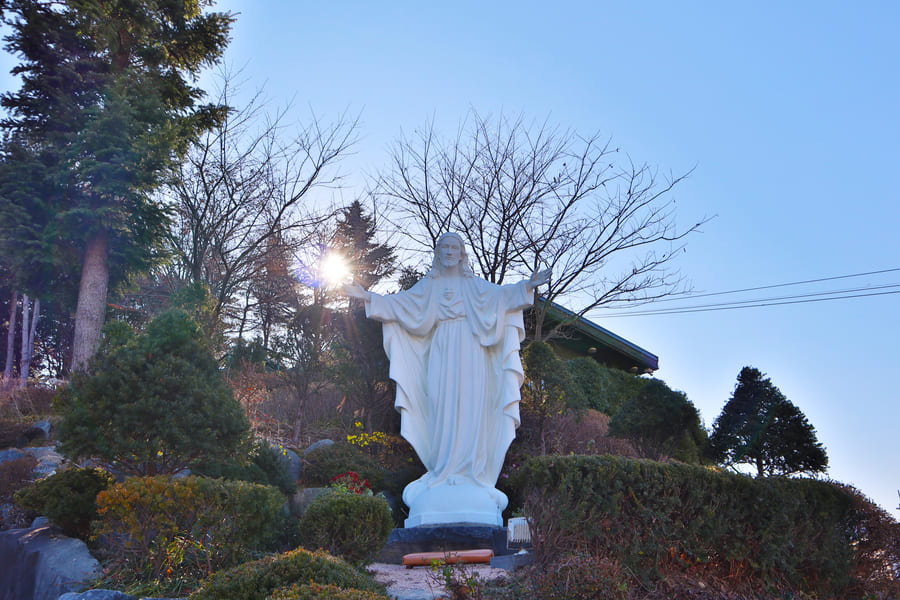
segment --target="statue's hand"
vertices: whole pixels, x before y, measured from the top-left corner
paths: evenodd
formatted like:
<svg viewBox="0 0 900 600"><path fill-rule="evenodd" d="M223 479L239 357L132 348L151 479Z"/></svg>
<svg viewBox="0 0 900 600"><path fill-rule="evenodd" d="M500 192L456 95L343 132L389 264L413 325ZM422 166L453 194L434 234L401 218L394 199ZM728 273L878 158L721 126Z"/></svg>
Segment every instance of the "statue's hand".
<svg viewBox="0 0 900 600"><path fill-rule="evenodd" d="M363 300L367 300L369 296L369 292L362 286L354 282L354 283L345 284L339 289L343 294L350 297Z"/></svg>
<svg viewBox="0 0 900 600"><path fill-rule="evenodd" d="M528 281L528 286L533 289L548 282L550 279L551 273L551 269L547 269L539 271L535 271L531 276Z"/></svg>

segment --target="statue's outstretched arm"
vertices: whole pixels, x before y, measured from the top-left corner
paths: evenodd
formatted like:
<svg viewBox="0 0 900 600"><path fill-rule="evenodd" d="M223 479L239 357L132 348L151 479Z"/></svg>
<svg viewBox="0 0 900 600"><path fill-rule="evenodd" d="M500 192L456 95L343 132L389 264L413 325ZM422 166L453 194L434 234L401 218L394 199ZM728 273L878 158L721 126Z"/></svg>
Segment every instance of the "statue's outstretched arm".
<svg viewBox="0 0 900 600"><path fill-rule="evenodd" d="M357 283L353 282L342 286L340 290L344 295L366 301L368 301L372 293L366 290L364 287Z"/></svg>
<svg viewBox="0 0 900 600"><path fill-rule="evenodd" d="M539 271L535 270L528 280L526 285L531 290L532 290L546 283L550 280L551 272L551 268Z"/></svg>

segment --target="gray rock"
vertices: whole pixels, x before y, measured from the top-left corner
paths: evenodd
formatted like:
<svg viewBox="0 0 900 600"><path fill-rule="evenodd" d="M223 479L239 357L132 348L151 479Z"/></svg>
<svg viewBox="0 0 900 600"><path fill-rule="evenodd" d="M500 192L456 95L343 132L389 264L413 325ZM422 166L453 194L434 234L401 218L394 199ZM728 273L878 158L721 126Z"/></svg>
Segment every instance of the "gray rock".
<svg viewBox="0 0 900 600"><path fill-rule="evenodd" d="M134 600L133 596L117 591L102 589L93 589L81 593L69 592L58 597L57 600Z"/></svg>
<svg viewBox="0 0 900 600"><path fill-rule="evenodd" d="M302 461L299 455L295 452L282 446L272 446L273 450L279 455L281 462L285 464L288 473L292 481L296 482L301 477L302 471Z"/></svg>
<svg viewBox="0 0 900 600"><path fill-rule="evenodd" d="M66 459L56 451L55 446L48 446L46 447L30 447L23 450L27 453L32 456L38 461L38 465L34 468L34 475L39 478L48 476L57 472Z"/></svg>
<svg viewBox="0 0 900 600"><path fill-rule="evenodd" d="M316 442L312 444L304 450L303 455L306 456L310 453L315 451L321 448L327 447L334 444L335 442L329 439L324 439Z"/></svg>
<svg viewBox="0 0 900 600"><path fill-rule="evenodd" d="M21 450L14 448L4 450L0 451L0 463L20 459L26 457L25 453Z"/></svg>
<svg viewBox="0 0 900 600"><path fill-rule="evenodd" d="M0 563L3 567L0 571L0 600L56 600L62 593L82 591L100 575L100 564L92 557L83 541L64 536L55 528L44 527L35 529L18 529L0 532Z"/></svg>
<svg viewBox="0 0 900 600"><path fill-rule="evenodd" d="M291 515L297 518L301 517L306 511L312 502L321 495L326 492L330 488L306 488L300 490L289 499L289 511Z"/></svg>
<svg viewBox="0 0 900 600"><path fill-rule="evenodd" d="M30 441L40 438L44 438L45 439L49 437L53 427L51 421L44 420L35 423L27 430L24 432L24 436Z"/></svg>
<svg viewBox="0 0 900 600"><path fill-rule="evenodd" d="M41 527L45 527L50 525L48 518L44 516L37 516L33 521L30 526L31 529L36 529Z"/></svg>

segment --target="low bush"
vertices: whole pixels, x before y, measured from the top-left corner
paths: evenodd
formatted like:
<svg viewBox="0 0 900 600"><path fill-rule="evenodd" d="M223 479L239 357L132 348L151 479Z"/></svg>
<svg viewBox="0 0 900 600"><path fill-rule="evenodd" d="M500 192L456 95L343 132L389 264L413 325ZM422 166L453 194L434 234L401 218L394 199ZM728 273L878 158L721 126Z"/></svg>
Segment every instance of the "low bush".
<svg viewBox="0 0 900 600"><path fill-rule="evenodd" d="M373 593L377 599L385 594L385 588L371 577L340 559L323 552L312 552L301 548L284 554L270 556L229 569L215 573L204 582L201 588L190 595L188 600L265 600L277 590L285 590L296 584L331 586Z"/></svg>
<svg viewBox="0 0 900 600"><path fill-rule="evenodd" d="M25 456L0 463L0 503L5 503L13 500L14 494L31 482L33 475L33 471L39 462L33 456L25 455Z"/></svg>
<svg viewBox="0 0 900 600"><path fill-rule="evenodd" d="M339 442L317 449L304 456L303 483L309 486L327 486L335 476L348 472L355 472L362 478L366 479L373 490L377 492L383 490L384 472L376 459L366 454L359 448L347 442Z"/></svg>
<svg viewBox="0 0 900 600"><path fill-rule="evenodd" d="M31 424L17 419L0 418L0 449L12 447L21 447L27 444L27 440L25 433L31 426Z"/></svg>
<svg viewBox="0 0 900 600"><path fill-rule="evenodd" d="M194 477L179 479L158 476L149 478L131 478L98 495L99 517L94 531L102 543L104 555L113 571L123 575L130 573L138 580L153 581L164 579L190 581L207 576L215 570L232 566L252 557L255 551L275 549L280 535L289 527L283 508L284 496L275 488L238 481L228 481Z"/></svg>
<svg viewBox="0 0 900 600"><path fill-rule="evenodd" d="M835 485L815 480L776 478L759 479L680 464L666 464L607 456L548 456L532 459L516 473L522 488L534 490L526 502L525 512L529 516L536 556L541 565L551 565L551 558L576 548L624 566L645 581L660 581L669 573L707 574L737 582L752 581L775 587L792 584L809 593L840 594L850 585L855 543L845 523L852 513L850 496Z"/></svg>
<svg viewBox="0 0 900 600"><path fill-rule="evenodd" d="M536 569L532 571L531 583L535 597L557 600L627 600L629 591L629 585L625 570L613 560L594 556L583 552L576 551L564 554L553 561L549 568Z"/></svg>
<svg viewBox="0 0 900 600"><path fill-rule="evenodd" d="M251 447L249 455L243 460L234 459L226 461L202 463L191 469L194 474L206 477L243 481L276 487L286 495L290 495L296 491L296 482L291 478L285 461L279 456L278 451L263 440L255 440Z"/></svg>
<svg viewBox="0 0 900 600"><path fill-rule="evenodd" d="M277 591L270 596L270 600L381 600L389 598L387 595L375 592L355 589L346 589L333 585L328 584L324 585L316 583L307 583L303 584L295 584L289 588Z"/></svg>
<svg viewBox="0 0 900 600"><path fill-rule="evenodd" d="M305 548L323 549L356 565L364 565L370 563L384 546L394 525L390 508L386 500L381 497L334 489L315 499L304 514L299 525L301 542Z"/></svg>
<svg viewBox="0 0 900 600"><path fill-rule="evenodd" d="M16 502L24 509L47 517L49 521L61 528L66 535L87 540L91 532L91 522L98 517L97 497L100 492L107 489L116 482L109 473L100 469L88 468L73 468L53 474L18 492L15 496Z"/></svg>

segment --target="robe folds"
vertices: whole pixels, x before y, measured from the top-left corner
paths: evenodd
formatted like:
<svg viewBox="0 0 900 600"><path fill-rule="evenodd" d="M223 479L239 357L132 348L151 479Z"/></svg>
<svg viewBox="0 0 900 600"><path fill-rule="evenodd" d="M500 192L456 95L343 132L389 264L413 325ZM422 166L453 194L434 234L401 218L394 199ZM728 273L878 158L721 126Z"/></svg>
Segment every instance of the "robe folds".
<svg viewBox="0 0 900 600"><path fill-rule="evenodd" d="M500 286L472 276L428 276L408 290L387 296L372 294L366 303L367 317L383 322L384 348L390 361L390 376L397 384L395 407L401 414L401 435L412 445L428 471L424 477L407 487L403 498L409 505L420 492L439 485L475 485L486 489L505 507L506 498L494 488L508 448L520 422L519 412L520 390L524 377L519 351L524 335L522 310L532 304L531 293L524 282Z"/></svg>

